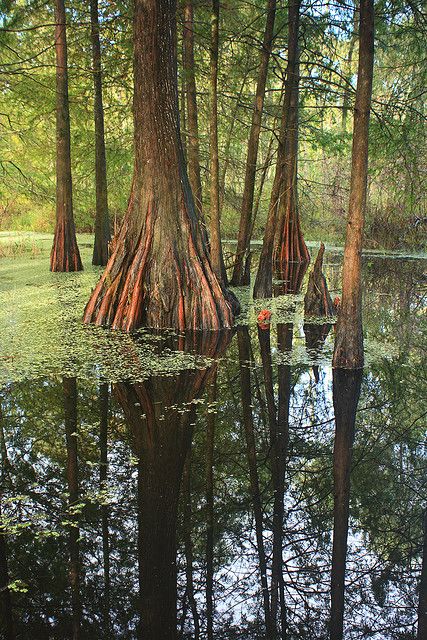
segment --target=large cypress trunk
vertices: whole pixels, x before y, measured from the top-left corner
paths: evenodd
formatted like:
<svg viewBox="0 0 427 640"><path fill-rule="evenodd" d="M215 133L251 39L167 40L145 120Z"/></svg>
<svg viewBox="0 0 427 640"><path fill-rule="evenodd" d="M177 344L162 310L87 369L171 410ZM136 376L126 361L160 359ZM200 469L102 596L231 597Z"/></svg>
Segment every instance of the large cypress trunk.
<svg viewBox="0 0 427 640"><path fill-rule="evenodd" d="M104 118L102 89L101 51L99 33L98 0L91 0L90 6L91 16L91 28L94 95L95 148L96 207L95 233L92 264L106 266L108 259L108 246L111 238L110 231L107 192L107 182L106 159L104 128Z"/></svg>
<svg viewBox="0 0 427 640"><path fill-rule="evenodd" d="M68 90L67 49L66 32L66 18L64 0L56 0L55 7L55 40L56 62L56 224L53 244L50 259L50 270L61 272L79 271L83 268L77 244L73 213L71 160L70 125Z"/></svg>
<svg viewBox="0 0 427 640"><path fill-rule="evenodd" d="M184 4L183 47L183 65L186 99L188 138L187 151L189 179L196 206L200 215L202 212L202 194L198 124L197 96L195 74L194 47L194 28L193 5L192 0L186 0Z"/></svg>
<svg viewBox="0 0 427 640"><path fill-rule="evenodd" d="M268 66L273 38L276 4L276 0L267 0L267 15L258 78L248 145L244 188L235 260L231 282L235 285L243 285L245 255L249 248L252 223L252 214L259 141L267 76Z"/></svg>
<svg viewBox="0 0 427 640"><path fill-rule="evenodd" d="M135 157L133 183L127 212L107 266L85 309L84 321L131 331L143 324L155 327L174 327L182 330L194 328L215 329L231 326L233 321L231 306L212 269L204 236L201 231L186 171L179 129L175 36L176 30L175 12L177 3L173 0L136 0L134 8L134 91Z"/></svg>
<svg viewBox="0 0 427 640"><path fill-rule="evenodd" d="M362 323L361 258L367 187L369 121L372 91L374 51L374 13L373 0L362 0L360 4L359 57L353 136L352 163L348 221L344 254L342 301L337 325L333 361L334 367L357 368L363 367L364 357Z"/></svg>
<svg viewBox="0 0 427 640"><path fill-rule="evenodd" d="M284 106L286 117L283 169L278 210L278 217L273 258L275 268L279 273L286 269L287 262L309 262L310 256L304 240L300 225L298 205L297 180L298 132L299 82L299 46L300 0L295 0L289 4L288 33L288 59Z"/></svg>

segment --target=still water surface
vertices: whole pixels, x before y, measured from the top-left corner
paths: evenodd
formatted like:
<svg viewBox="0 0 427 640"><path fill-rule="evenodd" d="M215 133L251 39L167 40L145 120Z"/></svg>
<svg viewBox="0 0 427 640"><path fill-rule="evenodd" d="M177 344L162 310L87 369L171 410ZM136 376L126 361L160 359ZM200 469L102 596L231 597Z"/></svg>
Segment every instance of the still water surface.
<svg viewBox="0 0 427 640"><path fill-rule="evenodd" d="M334 329L319 318L303 323L303 293L285 294L279 285L274 300L253 304L246 289L237 290L244 309L234 332L180 336L142 331L132 336L80 325L81 310L100 272L88 266L82 274L48 274L45 257L4 260L0 263L0 384L1 508L0 581L3 633L25 640L82 638L95 639L250 638L327 639L330 627L338 636L344 607L344 638L411 639L417 638L426 484L427 365L426 360L426 259L368 255L364 260L364 327L368 362L362 376L330 369ZM332 296L339 294L342 253L328 251L325 269ZM254 319L264 306L274 311L270 330L259 330ZM342 602L345 558L345 598Z"/></svg>

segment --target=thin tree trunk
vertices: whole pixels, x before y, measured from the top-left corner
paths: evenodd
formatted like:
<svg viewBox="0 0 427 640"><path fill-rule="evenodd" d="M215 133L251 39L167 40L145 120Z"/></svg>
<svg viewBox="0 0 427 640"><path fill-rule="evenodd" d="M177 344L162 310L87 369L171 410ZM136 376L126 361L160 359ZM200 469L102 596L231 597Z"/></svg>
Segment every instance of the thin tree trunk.
<svg viewBox="0 0 427 640"><path fill-rule="evenodd" d="M110 230L107 190L107 178L104 123L104 116L102 92L102 79L101 52L99 32L98 0L90 0L92 50L94 95L95 148L96 207L95 234L92 264L106 266L108 259L108 248L111 237Z"/></svg>
<svg viewBox="0 0 427 640"><path fill-rule="evenodd" d="M193 575L193 546L191 537L192 525L191 488L191 447L189 448L185 462L182 481L183 507L184 533L184 542L186 566L186 591L189 604L191 609L194 627L194 640L199 640L200 636L200 622L195 595Z"/></svg>
<svg viewBox="0 0 427 640"><path fill-rule="evenodd" d="M268 639L273 638L273 628L272 624L267 577L267 563L263 535L263 516L256 456L256 450L252 410L251 406L252 402L250 369L250 338L247 326L239 326L238 331L238 341L240 376L243 424L246 442L246 450L249 469L250 483L250 490L254 513L255 527L260 575L266 635Z"/></svg>
<svg viewBox="0 0 427 640"><path fill-rule="evenodd" d="M309 262L310 258L301 230L298 206L297 176L299 112L299 32L301 0L293 0L289 6L288 31L288 59L284 106L286 110L286 126L284 148L284 160L281 187L281 195L278 210L278 219L273 257L275 268L279 274L286 270L287 262Z"/></svg>
<svg viewBox="0 0 427 640"><path fill-rule="evenodd" d="M337 368L333 373L333 398L335 417L335 435L333 456L334 474L334 521L331 578L331 601L330 640L343 640L343 634L345 581L345 576L349 515L350 487L350 475L352 452L354 438L356 414L360 391L362 375L361 369L355 372Z"/></svg>
<svg viewBox="0 0 427 640"><path fill-rule="evenodd" d="M333 361L333 367L358 368L363 367L364 358L362 318L361 259L367 188L369 119L372 93L374 50L374 11L373 0L360 0L359 57L358 74L354 120L351 179L348 220L344 255L342 297L341 308L337 323Z"/></svg>
<svg viewBox="0 0 427 640"><path fill-rule="evenodd" d="M247 79L249 70L246 66L238 94L235 98L235 102L231 117L231 123L227 135L224 148L224 160L222 165L222 169L220 181L220 212L224 211L223 210L225 195L225 189L226 177L230 161L230 148L233 137L234 129L237 119L237 114L240 104L242 95Z"/></svg>
<svg viewBox="0 0 427 640"><path fill-rule="evenodd" d="M234 300L222 287L211 267L207 245L197 214L187 176L179 129L176 45L176 4L174 0L134 0L134 89L135 155L133 183L127 212L117 238L112 256L85 309L84 321L131 331L144 324L155 328L174 327L180 329L218 329L232 326Z"/></svg>
<svg viewBox="0 0 427 640"><path fill-rule="evenodd" d="M263 241L253 293L253 298L267 298L272 296L272 279L273 275L272 270L274 241L277 222L277 215L281 194L281 190L284 162L284 153L286 126L286 119L287 113L285 100L283 105L277 154L277 158L274 179L270 199L266 224Z"/></svg>
<svg viewBox="0 0 427 640"><path fill-rule="evenodd" d="M101 509L102 542L103 554L104 592L104 609L103 613L104 621L104 633L106 638L110 638L111 634L110 621L110 551L109 528L109 510L107 504L102 504ZM108 424L109 402L109 387L108 383L101 383L99 390L100 426L100 472L99 476L100 484L100 490L103 492L107 491L108 461Z"/></svg>
<svg viewBox="0 0 427 640"><path fill-rule="evenodd" d="M259 70L251 126L248 144L244 187L235 260L231 282L235 285L241 285L244 273L245 256L249 246L252 217L256 172L260 134L269 60L273 41L276 6L276 0L267 0L267 15Z"/></svg>
<svg viewBox="0 0 427 640"><path fill-rule="evenodd" d="M218 73L219 38L219 17L220 5L219 0L212 0L211 31L210 62L210 183L210 212L211 216L210 225L210 244L211 262L213 270L219 282L227 283L227 278L223 258L220 225L220 207L219 174L218 135L218 97L217 93Z"/></svg>
<svg viewBox="0 0 427 640"><path fill-rule="evenodd" d="M16 640L11 593L9 589L10 575L9 576L8 548L6 534L4 531L0 531L0 636L6 640ZM0 460L1 464L0 473L0 520L1 518L3 493L5 480L9 473L11 465L8 456L4 433L3 415L0 396Z"/></svg>
<svg viewBox="0 0 427 640"><path fill-rule="evenodd" d="M357 4L356 4L353 11L353 28L350 42L349 46L349 50L347 58L347 67L348 77L350 78L352 74L352 65L354 49L357 42L358 34L357 35L358 25L358 18L359 8ZM342 113L342 128L345 133L347 126L347 117L349 108L350 98L350 87L346 85L344 91Z"/></svg>
<svg viewBox="0 0 427 640"><path fill-rule="evenodd" d="M214 450L215 428L215 413L209 412L207 416L206 449L206 607L207 629L207 636L208 640L213 640L214 594L213 582L214 576ZM209 389L209 402L212 403L216 401L216 374Z"/></svg>
<svg viewBox="0 0 427 640"><path fill-rule="evenodd" d="M202 199L202 192L200 162L198 119L197 96L195 74L194 43L194 33L193 0L185 0L183 12L184 19L183 30L183 61L184 83L186 91L187 121L188 133L188 146L187 150L188 170L189 180L197 209L201 215L203 210Z"/></svg>
<svg viewBox="0 0 427 640"><path fill-rule="evenodd" d="M77 387L76 378L67 378L63 377L64 415L67 458L67 479L70 511L69 518L71 522L69 538L69 553L70 557L69 576L71 591L72 619L72 640L78 640L81 636L81 626L82 608L80 590L81 573L80 564L79 537L79 517L73 510L79 502L78 462L77 443Z"/></svg>
<svg viewBox="0 0 427 640"><path fill-rule="evenodd" d="M50 258L50 270L61 272L79 271L83 268L77 244L73 213L71 161L70 124L68 88L67 44L66 37L66 17L64 0L55 0L55 41L56 63L56 224L54 238Z"/></svg>
<svg viewBox="0 0 427 640"><path fill-rule="evenodd" d="M427 637L427 508L424 509L423 526L423 536L422 559L422 564L419 588L418 621L417 640L425 640Z"/></svg>

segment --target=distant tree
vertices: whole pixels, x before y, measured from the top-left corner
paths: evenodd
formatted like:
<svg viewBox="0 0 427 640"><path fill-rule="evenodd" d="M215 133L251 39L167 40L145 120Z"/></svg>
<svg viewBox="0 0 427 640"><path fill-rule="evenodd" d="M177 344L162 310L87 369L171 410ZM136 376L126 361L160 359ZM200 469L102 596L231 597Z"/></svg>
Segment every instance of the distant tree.
<svg viewBox="0 0 427 640"><path fill-rule="evenodd" d="M55 0L55 40L56 62L56 224L53 245L50 258L50 271L68 272L82 270L82 264L76 238L73 213L71 159L70 122L68 90L68 75L66 25L66 17L64 0Z"/></svg>
<svg viewBox="0 0 427 640"><path fill-rule="evenodd" d="M213 270L219 281L226 284L227 278L223 258L220 224L220 191L219 172L218 137L218 68L219 46L219 19L220 5L219 0L212 0L211 29L210 60L210 177L210 249L211 261Z"/></svg>
<svg viewBox="0 0 427 640"><path fill-rule="evenodd" d="M285 271L288 262L309 262L310 256L300 226L297 185L299 116L299 75L300 71L299 34L301 0L294 0L289 4L288 13L288 59L283 110L285 122L285 136L283 150L283 165L278 206L273 260L275 268L278 273Z"/></svg>
<svg viewBox="0 0 427 640"><path fill-rule="evenodd" d="M90 6L91 18L92 64L93 68L94 98L95 144L95 169L96 191L96 210L94 246L92 264L106 266L108 259L108 246L111 238L110 231L108 204L106 158L104 128L104 114L102 92L101 50L99 33L98 0L91 0Z"/></svg>
<svg viewBox="0 0 427 640"><path fill-rule="evenodd" d="M187 145L188 167L189 179L193 194L196 206L201 214L202 211L202 191L200 165L199 135L197 97L195 73L194 44L194 25L193 4L192 0L185 0L183 12L183 67L187 114L188 141Z"/></svg>
<svg viewBox="0 0 427 640"><path fill-rule="evenodd" d="M370 110L371 106L374 56L374 11L373 0L362 0L360 4L359 52L358 74L354 118L351 179L348 218L343 269L342 302L337 324L333 360L333 367L356 368L363 368L364 358L362 320L361 258L366 203L368 162L368 143Z"/></svg>
<svg viewBox="0 0 427 640"><path fill-rule="evenodd" d="M168 0L136 0L134 8L134 97L135 157L133 181L127 213L117 238L112 256L86 307L83 320L130 331L143 324L156 327L173 327L183 330L191 328L218 329L231 326L233 319L231 304L211 266L206 243L200 226L187 176L179 129L176 65L176 2Z"/></svg>
<svg viewBox="0 0 427 640"><path fill-rule="evenodd" d="M235 285L241 285L244 272L245 255L248 250L252 227L252 219L258 152L268 68L274 33L274 27L276 8L276 0L267 0L267 14L259 68L258 77L248 144L244 187L234 267L231 282Z"/></svg>

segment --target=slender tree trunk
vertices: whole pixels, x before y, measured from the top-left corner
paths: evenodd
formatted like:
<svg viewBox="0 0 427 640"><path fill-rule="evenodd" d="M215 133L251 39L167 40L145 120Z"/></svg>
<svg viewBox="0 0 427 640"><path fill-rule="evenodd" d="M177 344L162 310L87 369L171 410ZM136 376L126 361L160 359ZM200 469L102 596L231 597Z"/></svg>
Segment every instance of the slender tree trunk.
<svg viewBox="0 0 427 640"><path fill-rule="evenodd" d="M70 556L69 577L71 592L72 618L72 640L78 640L81 636L81 626L82 608L80 590L81 573L80 564L79 537L79 516L72 511L78 503L79 499L77 438L77 387L76 378L64 378L63 381L65 429L67 458L67 479L70 511L69 518L71 522L69 538L69 552Z"/></svg>
<svg viewBox="0 0 427 640"><path fill-rule="evenodd" d="M104 124L104 116L102 92L102 79L101 52L99 32L98 5L98 0L90 0L91 26L92 53L94 92L95 151L96 206L95 233L92 264L106 266L108 259L108 248L111 237L110 232L107 191L107 178Z"/></svg>
<svg viewBox="0 0 427 640"><path fill-rule="evenodd" d="M263 516L256 456L256 450L252 411L251 407L252 403L250 367L250 339L248 328L241 326L238 330L238 341L240 372L241 395L243 418L243 425L245 433L247 458L249 468L251 497L254 511L255 527L263 605L267 639L273 638L273 628L272 624L267 577L267 563L263 535Z"/></svg>
<svg viewBox="0 0 427 640"><path fill-rule="evenodd" d="M284 160L281 187L281 195L278 210L278 220L273 258L276 270L279 274L285 270L287 262L309 262L310 256L303 237L300 225L298 205L297 179L299 100L299 32L301 0L293 0L289 6L288 31L288 59L284 106L286 110L286 124L284 150Z"/></svg>
<svg viewBox="0 0 427 640"><path fill-rule="evenodd" d="M425 640L427 637L427 508L424 509L423 526L423 536L422 559L422 564L419 588L418 621L417 640Z"/></svg>
<svg viewBox="0 0 427 640"><path fill-rule="evenodd" d="M277 215L281 194L281 188L284 164L284 154L287 112L286 107L286 100L284 100L280 129L275 172L263 241L253 293L253 298L267 298L272 296L272 268L274 241L277 222Z"/></svg>
<svg viewBox="0 0 427 640"><path fill-rule="evenodd" d="M195 74L194 43L194 33L193 0L185 0L184 4L183 15L184 20L183 29L183 61L184 83L186 96L187 116L188 138L187 153L189 182L192 190L196 207L201 215L203 210L202 201L202 192L200 162L198 119L197 96Z"/></svg>
<svg viewBox="0 0 427 640"><path fill-rule="evenodd" d="M244 71L243 78L238 93L235 98L235 102L230 119L231 120L224 147L224 159L222 167L220 182L220 212L223 211L225 196L225 188L227 172L230 162L230 148L233 137L235 125L237 121L237 115L249 71L248 64Z"/></svg>
<svg viewBox="0 0 427 640"><path fill-rule="evenodd" d="M273 41L276 6L276 0L267 0L267 15L257 83L247 154L245 179L235 261L231 283L235 285L241 285L244 273L245 255L249 247L255 184L256 172L261 125L269 60Z"/></svg>
<svg viewBox="0 0 427 640"><path fill-rule="evenodd" d="M187 454L184 468L182 482L183 506L184 534L184 542L186 566L186 592L189 604L191 609L194 627L194 640L199 640L200 636L200 622L195 595L193 575L193 547L191 535L192 527L191 487L191 447Z"/></svg>
<svg viewBox="0 0 427 640"><path fill-rule="evenodd" d="M6 640L15 640L16 637L13 613L11 593L9 589L10 576L9 575L8 550L6 535L5 531L0 531L0 636ZM0 461L1 465L0 470L0 520L2 509L2 501L5 481L10 471L10 462L8 457L4 433L3 415L0 395Z"/></svg>
<svg viewBox="0 0 427 640"><path fill-rule="evenodd" d="M110 638L111 634L110 623L110 551L109 528L109 509L106 504L102 504L101 509L102 542L103 554L104 592L104 606L103 617L105 638ZM100 490L103 492L107 491L108 463L108 424L109 402L109 387L108 383L101 383L99 390L100 426Z"/></svg>
<svg viewBox="0 0 427 640"><path fill-rule="evenodd" d="M218 99L217 94L218 72L219 40L219 17L220 5L219 0L212 0L211 31L210 64L210 175L210 211L211 215L210 228L210 248L212 268L217 278L220 282L227 283L227 278L223 258L220 225L220 207L219 174L218 135Z"/></svg>
<svg viewBox="0 0 427 640"><path fill-rule="evenodd" d="M218 329L231 326L233 321L232 300L221 286L211 267L207 244L199 222L187 176L179 129L177 76L176 72L177 62L175 41L176 25L176 4L174 0L134 0L134 90L135 158L133 184L127 213L117 238L112 256L86 307L83 321L131 331L144 324L153 327L172 327L180 329Z"/></svg>
<svg viewBox="0 0 427 640"><path fill-rule="evenodd" d="M214 450L215 428L215 413L211 412L207 416L206 451L206 607L207 629L207 636L208 640L213 640L214 594L213 579L214 581ZM216 375L209 390L209 402L212 403L216 401Z"/></svg>
<svg viewBox="0 0 427 640"><path fill-rule="evenodd" d="M354 439L356 414L360 391L362 375L361 370L354 372L342 369L336 369L333 373L333 398L335 417L335 434L333 458L334 472L334 519L331 582L331 601L330 640L343 640L345 576L349 514L350 488L350 473L353 443Z"/></svg>
<svg viewBox="0 0 427 640"><path fill-rule="evenodd" d="M55 0L55 41L56 63L56 226L50 260L50 270L61 272L79 271L83 268L77 244L73 213L71 161L70 124L68 89L67 45L66 36L66 17L64 0Z"/></svg>
<svg viewBox="0 0 427 640"><path fill-rule="evenodd" d="M337 323L333 361L333 367L358 368L363 367L364 358L362 320L361 259L367 188L369 119L372 93L374 50L374 11L373 0L360 0L359 57L358 74L354 120L351 179L348 220L344 255L342 297L341 308Z"/></svg>
<svg viewBox="0 0 427 640"><path fill-rule="evenodd" d="M349 46L349 50L347 58L347 68L348 78L350 78L352 74L352 65L354 49L357 42L358 18L359 8L357 3L354 8L353 15L353 28L350 42ZM349 108L350 98L350 87L346 84L344 91L342 113L342 128L345 133L347 126L347 117Z"/></svg>

